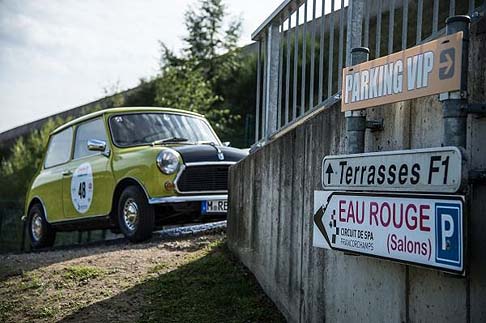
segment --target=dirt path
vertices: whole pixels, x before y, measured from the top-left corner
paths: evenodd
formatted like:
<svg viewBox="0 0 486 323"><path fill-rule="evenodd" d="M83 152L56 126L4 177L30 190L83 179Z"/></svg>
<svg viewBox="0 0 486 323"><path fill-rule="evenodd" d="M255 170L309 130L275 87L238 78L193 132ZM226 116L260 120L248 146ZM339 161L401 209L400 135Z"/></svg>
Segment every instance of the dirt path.
<svg viewBox="0 0 486 323"><path fill-rule="evenodd" d="M175 239L166 239L156 238L147 243L134 245L124 241L27 254L0 256L0 322L38 322L71 321L96 322L104 321L119 322L133 322L140 319L141 307L146 301L143 291L134 287L163 273L171 271L187 263L205 251L208 245L220 242L225 236L220 232L213 234L208 234Z"/></svg>

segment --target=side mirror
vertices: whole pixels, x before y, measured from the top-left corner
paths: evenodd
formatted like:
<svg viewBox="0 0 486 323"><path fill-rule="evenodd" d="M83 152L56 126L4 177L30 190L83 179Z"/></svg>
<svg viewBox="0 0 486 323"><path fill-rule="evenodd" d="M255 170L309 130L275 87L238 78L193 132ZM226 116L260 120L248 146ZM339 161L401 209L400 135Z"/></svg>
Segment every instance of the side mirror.
<svg viewBox="0 0 486 323"><path fill-rule="evenodd" d="M227 142L223 142L223 146L228 147L229 147L231 143L228 141Z"/></svg>
<svg viewBox="0 0 486 323"><path fill-rule="evenodd" d="M97 151L104 152L106 149L106 142L101 140L91 139L92 140L88 140L87 144L88 150L93 151Z"/></svg>

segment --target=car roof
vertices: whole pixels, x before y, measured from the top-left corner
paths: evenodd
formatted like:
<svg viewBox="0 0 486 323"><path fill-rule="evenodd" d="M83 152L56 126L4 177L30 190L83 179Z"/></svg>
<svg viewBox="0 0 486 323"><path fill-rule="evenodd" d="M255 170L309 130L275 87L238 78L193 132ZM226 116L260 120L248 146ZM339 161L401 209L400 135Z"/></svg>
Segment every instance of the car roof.
<svg viewBox="0 0 486 323"><path fill-rule="evenodd" d="M105 109L90 113L86 115L77 118L62 125L54 130L51 135L84 121L104 115L108 115L120 113L149 112L160 112L180 114L195 116L200 117L205 117L202 115L194 112L183 110L170 108L154 107L121 107L117 108L113 108Z"/></svg>

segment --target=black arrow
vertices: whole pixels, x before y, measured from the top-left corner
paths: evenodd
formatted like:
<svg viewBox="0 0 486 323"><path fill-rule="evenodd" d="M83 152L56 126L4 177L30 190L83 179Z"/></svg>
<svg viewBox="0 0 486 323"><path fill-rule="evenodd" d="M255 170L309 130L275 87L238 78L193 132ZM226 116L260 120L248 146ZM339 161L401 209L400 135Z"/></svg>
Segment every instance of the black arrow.
<svg viewBox="0 0 486 323"><path fill-rule="evenodd" d="M329 185L331 181L331 174L335 173L334 172L332 168L331 164L330 162L325 172L327 175L328 173L328 179L327 181Z"/></svg>
<svg viewBox="0 0 486 323"><path fill-rule="evenodd" d="M331 242L327 233L324 226L323 219L323 218L326 208L327 207L321 206L314 216L314 221L318 228L321 232L327 242L329 246L331 246Z"/></svg>

